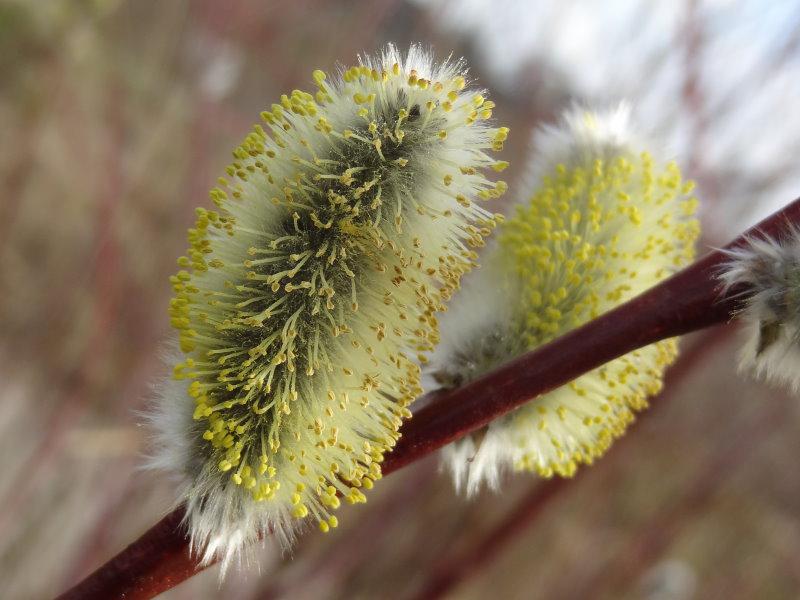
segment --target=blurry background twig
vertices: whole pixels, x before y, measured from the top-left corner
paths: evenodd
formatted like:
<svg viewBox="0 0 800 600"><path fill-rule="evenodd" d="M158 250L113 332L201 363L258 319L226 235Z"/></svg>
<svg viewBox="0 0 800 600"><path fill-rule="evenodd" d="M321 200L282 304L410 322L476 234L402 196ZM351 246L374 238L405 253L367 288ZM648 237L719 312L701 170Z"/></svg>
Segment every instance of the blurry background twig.
<svg viewBox="0 0 800 600"><path fill-rule="evenodd" d="M477 536L473 544L460 554L443 556L429 571L427 580L414 600L430 600L443 597L457 586L463 584L482 570L490 567L494 559L515 538L523 534L528 526L535 522L554 500L570 489L569 480L557 477L550 480L535 482L527 494L483 536ZM668 369L664 390L651 403L651 408L639 417L639 421L654 418L658 407L662 405L682 378L691 372L694 362L714 346L729 337L730 328L718 327L697 334L691 342L689 349L681 354L676 364ZM613 457L619 455L637 439L638 435L627 434L610 449L610 457L601 458L599 469L608 469ZM644 426L639 422L636 426L637 431Z"/></svg>
<svg viewBox="0 0 800 600"><path fill-rule="evenodd" d="M170 484L133 470L144 441L133 411L147 399L149 383L165 374L157 357L167 332L168 282L196 205L208 205L207 191L260 110L287 89L309 87L310 73L390 41L431 43L438 55L465 55L482 83L493 89L497 119L511 126L507 155L524 157L528 130L576 98L604 103L628 95L682 163L692 162L713 243L722 241L775 209L800 188L798 96L800 9L790 0L592 2L460 0L320 2L101 0L0 0L0 125L6 142L0 152L0 422L0 449L6 458L0 477L0 570L4 598L50 597L80 578L158 519L170 502ZM591 589L594 597L706 598L795 597L800 589L797 454L799 408L767 388L732 378L732 344L727 340L686 375L669 403L647 420L620 456L581 475L578 488L549 506L546 518L519 534L493 562L457 590L458 597L553 598ZM305 535L291 559L266 549L261 566L270 578L261 582L256 571L218 586L213 568L164 596L174 598L261 597L374 598L387 589L412 594L442 554L471 546L532 486L529 476L511 478L502 496L486 493L470 503L454 497L448 480L431 476L431 460L383 481L357 515L344 515L336 535ZM673 516L675 534L639 573L623 572L617 557L672 501L687 494L706 454L757 424L777 402L785 416L697 512ZM687 79L702 95L701 111L682 99ZM696 52L686 22L695 23L700 42ZM598 577L615 589L586 587ZM701 121L702 143L690 131Z"/></svg>

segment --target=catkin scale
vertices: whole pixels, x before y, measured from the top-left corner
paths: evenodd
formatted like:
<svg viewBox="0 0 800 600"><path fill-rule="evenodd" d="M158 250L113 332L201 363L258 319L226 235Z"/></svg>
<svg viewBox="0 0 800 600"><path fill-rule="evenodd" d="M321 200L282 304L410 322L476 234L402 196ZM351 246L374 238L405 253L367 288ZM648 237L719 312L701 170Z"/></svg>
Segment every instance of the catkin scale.
<svg viewBox="0 0 800 600"><path fill-rule="evenodd" d="M343 500L353 503L366 501L364 493L379 478L382 455L394 445L411 401L421 393L418 364L438 341L437 314L476 259L475 250L495 225L495 217L475 203L501 195L506 184L487 180L484 169L502 170L506 165L487 154L501 149L508 130L487 125L493 106L479 91L467 90L461 62L434 66L428 56L415 47L404 58L390 45L379 58L365 58L333 79L315 70L316 95L296 90L262 114L262 120L235 151L226 176L210 194L218 210L198 209L195 227L189 230L190 249L178 262L185 268L171 279L176 293L169 308L185 358L174 367L176 381L165 386L150 421L157 432L153 466L179 473L183 483L180 500L185 501L193 544L204 551L204 560L222 557L225 564L268 530L287 541L292 535L292 520L312 516L324 532L338 523L332 512Z"/></svg>

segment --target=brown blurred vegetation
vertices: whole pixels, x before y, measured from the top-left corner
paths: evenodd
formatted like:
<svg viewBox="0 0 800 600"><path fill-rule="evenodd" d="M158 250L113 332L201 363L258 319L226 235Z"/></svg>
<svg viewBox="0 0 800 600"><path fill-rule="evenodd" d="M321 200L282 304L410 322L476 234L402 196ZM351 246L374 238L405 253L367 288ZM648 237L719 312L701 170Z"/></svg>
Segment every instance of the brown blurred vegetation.
<svg viewBox="0 0 800 600"><path fill-rule="evenodd" d="M461 13L460 2L409 3L400 1L288 2L189 0L1 0L0 7L0 183L0 452L5 458L0 474L0 598L49 598L99 565L159 518L171 505L171 484L136 468L146 443L137 416L166 370L159 357L170 337L166 313L169 283L196 205L208 205L207 192L261 109L287 89L308 87L313 68L329 69L388 42L430 44L439 56L466 56L479 82L493 90L497 119L513 129L504 155L514 166L507 178L513 183L526 156L528 131L577 96L569 77L539 52L523 60L512 83L494 77L479 37L451 26ZM797 400L734 376L735 337L731 334L687 339L694 350L657 404L619 448L561 490L533 523L517 529L450 591L452 598L646 598L656 600L699 598L792 598L800 594L800 412ZM539 483L527 476L510 477L502 495L486 493L471 501L458 497L430 459L381 482L365 507L344 510L335 534L304 536L291 557L267 547L260 568L229 577L219 588L214 568L165 595L170 598L411 598L450 566L448 559L493 540L493 528ZM705 217L716 243L744 205L724 202L772 189L796 162L763 172L709 168L700 144L726 112L708 108L704 66L695 64L712 29L703 27L695 2L688 2L686 35L670 42L684 65L683 94L662 127L682 122L696 138L681 159L698 179L708 202ZM730 96L746 100L745 83L731 87Z"/></svg>

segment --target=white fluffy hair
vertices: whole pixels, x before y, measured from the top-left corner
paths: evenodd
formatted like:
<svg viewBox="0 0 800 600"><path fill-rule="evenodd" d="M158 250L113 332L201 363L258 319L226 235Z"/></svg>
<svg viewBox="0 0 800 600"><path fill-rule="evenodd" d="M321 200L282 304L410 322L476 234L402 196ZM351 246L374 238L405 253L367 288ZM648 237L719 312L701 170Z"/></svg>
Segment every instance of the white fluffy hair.
<svg viewBox="0 0 800 600"><path fill-rule="evenodd" d="M631 126L632 118L632 107L628 101L623 100L616 104L600 110L590 110L576 102L562 115L557 124L547 124L533 131L530 144L532 155L518 201L523 202L528 200L532 189L539 185L545 176L552 173L560 163L568 168L585 164L599 158L611 158L653 145Z"/></svg>
<svg viewBox="0 0 800 600"><path fill-rule="evenodd" d="M739 357L740 370L772 382L786 385L796 392L800 389L800 229L792 225L780 239L765 236L749 238L745 246L726 251L730 258L719 275L725 292L733 291L743 298L744 306L738 315L745 325L744 340Z"/></svg>
<svg viewBox="0 0 800 600"><path fill-rule="evenodd" d="M282 549L289 548L295 539L300 522L290 518L288 511L272 513L251 501L244 489L235 485L220 486L217 481L209 480L204 487L207 495L197 495L198 482L194 475L202 472L202 458L198 452L197 442L189 433L198 426L193 417L193 405L187 401L187 382L167 377L156 388L156 398L141 416L150 433L150 444L143 468L164 473L172 479L176 487L173 509L186 502L186 513L183 523L190 532L190 552L197 554L201 564L208 565L221 558L220 578L224 577L229 568L235 564L239 567L255 563L255 547L254 532L264 531L267 520Z"/></svg>

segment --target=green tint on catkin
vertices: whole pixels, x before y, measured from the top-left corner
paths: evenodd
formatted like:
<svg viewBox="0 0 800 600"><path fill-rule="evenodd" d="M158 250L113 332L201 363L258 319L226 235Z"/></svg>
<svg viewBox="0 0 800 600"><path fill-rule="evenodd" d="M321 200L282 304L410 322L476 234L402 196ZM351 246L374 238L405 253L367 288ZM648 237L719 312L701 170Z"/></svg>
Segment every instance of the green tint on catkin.
<svg viewBox="0 0 800 600"><path fill-rule="evenodd" d="M495 217L475 202L501 196L506 184L487 180L482 171L507 167L486 153L501 150L508 130L487 126L494 104L467 87L461 63L435 66L416 47L404 58L391 46L378 58L368 58L334 78L315 70L316 94L296 90L271 107L234 153L234 161L211 194L216 210L198 209L195 227L189 231L190 249L178 262L185 268L172 278L175 294L170 310L185 358L174 367L175 378L187 382L188 402L194 402L186 498L193 537L210 552L219 550L229 556L241 539L254 539L259 531L287 528L287 519L312 516L324 532L338 523L331 513L343 500L358 504L381 474L382 455L394 445L411 401L421 393L418 364L438 341L437 315L477 258L475 251L495 225Z"/></svg>

